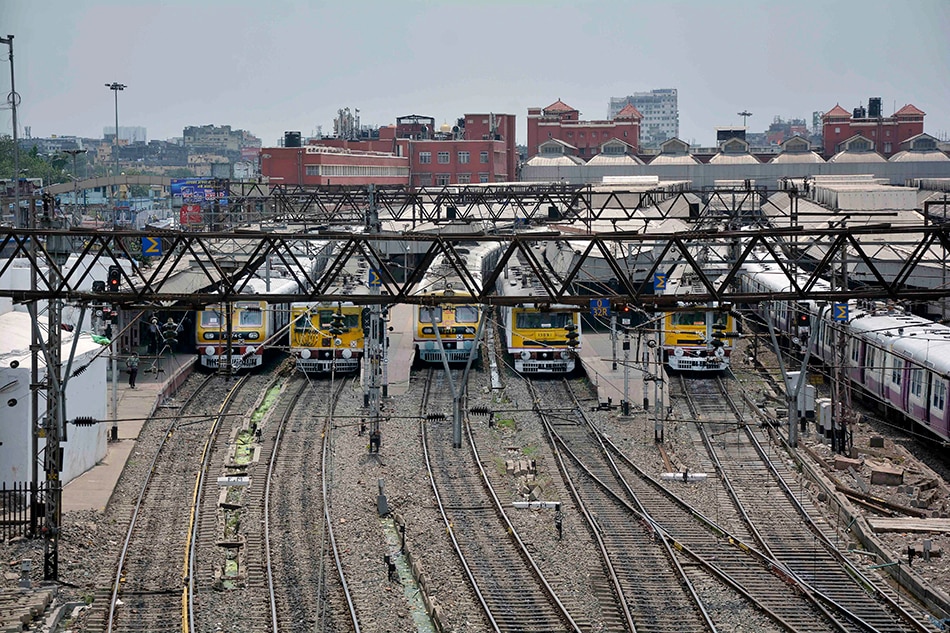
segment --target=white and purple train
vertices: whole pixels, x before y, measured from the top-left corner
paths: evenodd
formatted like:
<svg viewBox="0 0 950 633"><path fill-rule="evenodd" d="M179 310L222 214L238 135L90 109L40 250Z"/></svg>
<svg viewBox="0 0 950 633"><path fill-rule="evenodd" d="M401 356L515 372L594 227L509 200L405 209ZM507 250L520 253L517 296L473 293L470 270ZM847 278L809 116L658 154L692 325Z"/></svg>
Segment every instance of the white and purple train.
<svg viewBox="0 0 950 633"><path fill-rule="evenodd" d="M950 441L950 413L947 396L950 379L950 327L910 313L888 302L850 300L846 321L834 321L826 303L823 308L813 301L776 301L759 303L752 308L762 317L768 312L777 331L802 345L810 344L812 354L830 366L841 364L843 351L843 372L859 390L903 416L915 426L944 442ZM750 263L745 265L739 284L743 292L788 292L788 279L775 264ZM816 285L816 290L829 289L828 283ZM843 334L844 350L840 345L839 330Z"/></svg>

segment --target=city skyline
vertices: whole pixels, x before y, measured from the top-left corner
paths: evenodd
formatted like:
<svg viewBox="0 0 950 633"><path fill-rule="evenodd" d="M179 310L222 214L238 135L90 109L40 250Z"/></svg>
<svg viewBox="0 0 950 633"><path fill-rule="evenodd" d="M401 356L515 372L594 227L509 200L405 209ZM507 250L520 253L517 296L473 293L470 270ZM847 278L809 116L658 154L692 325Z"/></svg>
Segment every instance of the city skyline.
<svg viewBox="0 0 950 633"><path fill-rule="evenodd" d="M330 133L338 108L358 108L364 125L388 125L404 114L432 115L439 126L467 113L497 112L517 116L517 143L526 143L527 108L544 107L559 99L580 110L582 120L606 119L609 99L663 87L678 89L681 139L704 146L714 145L716 127L743 124L739 112L752 112L746 124L752 133L766 130L774 117L811 119L812 112L866 105L869 97L882 97L886 116L910 102L927 113L924 131L940 138L950 134L950 86L938 79L950 72L950 45L943 36L950 24L950 4L942 1L880 2L688 2L451 2L357 3L344 6L277 1L263 9L251 2L95 2L80 4L51 0L40 13L28 0L9 0L0 5L0 32L13 35L20 134L29 126L33 136L70 135L101 139L103 128L114 126L114 96L102 83L120 82L129 86L118 95L119 127L147 127L149 140L181 136L185 126L215 124L249 131L272 147L286 130ZM0 91L8 94L10 78L5 46L0 48L6 63L0 71ZM9 106L0 113L0 135L13 132Z"/></svg>

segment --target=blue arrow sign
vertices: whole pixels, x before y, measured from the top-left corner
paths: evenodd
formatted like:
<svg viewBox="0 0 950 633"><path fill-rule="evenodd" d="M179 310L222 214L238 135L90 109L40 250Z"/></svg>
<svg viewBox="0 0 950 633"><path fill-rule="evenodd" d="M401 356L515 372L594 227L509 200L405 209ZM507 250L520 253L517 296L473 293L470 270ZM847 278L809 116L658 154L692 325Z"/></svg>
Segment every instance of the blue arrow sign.
<svg viewBox="0 0 950 633"><path fill-rule="evenodd" d="M162 256L162 242L160 238L150 237L142 237L142 247L141 251L143 256Z"/></svg>
<svg viewBox="0 0 950 633"><path fill-rule="evenodd" d="M374 269L370 269L368 283L369 287L381 287L381 279L378 271Z"/></svg>
<svg viewBox="0 0 950 633"><path fill-rule="evenodd" d="M653 284L655 293L662 291L666 289L667 279L667 275L663 273L655 273L653 277Z"/></svg>
<svg viewBox="0 0 950 633"><path fill-rule="evenodd" d="M605 298L598 299L590 299L590 306L591 316L595 318L609 318L611 305L610 300Z"/></svg>
<svg viewBox="0 0 950 633"><path fill-rule="evenodd" d="M849 308L847 303L837 303L837 302L833 304L833 321L844 322L848 321L849 315Z"/></svg>

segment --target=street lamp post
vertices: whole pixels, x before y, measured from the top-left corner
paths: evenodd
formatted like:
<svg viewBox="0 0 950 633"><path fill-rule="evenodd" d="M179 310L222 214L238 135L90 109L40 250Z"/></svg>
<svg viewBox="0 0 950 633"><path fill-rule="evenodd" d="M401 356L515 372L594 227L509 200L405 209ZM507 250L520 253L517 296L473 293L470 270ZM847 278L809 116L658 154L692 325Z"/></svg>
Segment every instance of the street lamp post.
<svg viewBox="0 0 950 633"><path fill-rule="evenodd" d="M113 230L117 225L117 181L119 173L118 135L118 92L125 89L127 86L118 82L114 82L110 84L106 82L105 86L114 92L115 100L115 117L114 140L114 146L113 151L115 158L115 168L113 189Z"/></svg>
<svg viewBox="0 0 950 633"><path fill-rule="evenodd" d="M63 152L72 156L73 168L72 173L74 186L73 187L73 213L75 215L78 204L78 178L76 166L76 156L79 154L83 154L88 151L85 149L68 149Z"/></svg>
<svg viewBox="0 0 950 633"><path fill-rule="evenodd" d="M20 181L17 114L17 108L19 97L15 90L14 73L14 62L13 43L14 35L10 34L5 38L0 38L0 44L7 44L9 51L9 57L11 81L11 89L8 100L12 110L13 145L14 165L14 199L15 209L13 221L15 227L20 227L23 225L21 219L20 198L19 194L20 188Z"/></svg>

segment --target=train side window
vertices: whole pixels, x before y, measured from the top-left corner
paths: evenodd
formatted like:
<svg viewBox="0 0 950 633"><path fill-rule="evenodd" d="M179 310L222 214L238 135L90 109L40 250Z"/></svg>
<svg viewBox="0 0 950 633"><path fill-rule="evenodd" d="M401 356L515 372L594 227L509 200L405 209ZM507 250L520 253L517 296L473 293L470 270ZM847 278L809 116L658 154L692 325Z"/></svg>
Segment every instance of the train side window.
<svg viewBox="0 0 950 633"><path fill-rule="evenodd" d="M867 349L867 356L866 365L867 369L871 370L875 369L874 365L876 353L876 349L872 346L869 345Z"/></svg>
<svg viewBox="0 0 950 633"><path fill-rule="evenodd" d="M923 371L919 368L913 368L911 371L911 379L910 390L913 395L919 398L922 392L922 377Z"/></svg>
<svg viewBox="0 0 950 633"><path fill-rule="evenodd" d="M859 359L860 342L859 339L852 338L850 342L851 350L851 359L853 363L857 363Z"/></svg>
<svg viewBox="0 0 950 633"><path fill-rule="evenodd" d="M932 375L932 395L933 393L932 400L933 408L942 411L945 407L947 386L940 376Z"/></svg>
<svg viewBox="0 0 950 633"><path fill-rule="evenodd" d="M895 385L899 386L901 383L901 378L902 372L904 365L903 359L893 358L893 365L891 375L891 382Z"/></svg>

